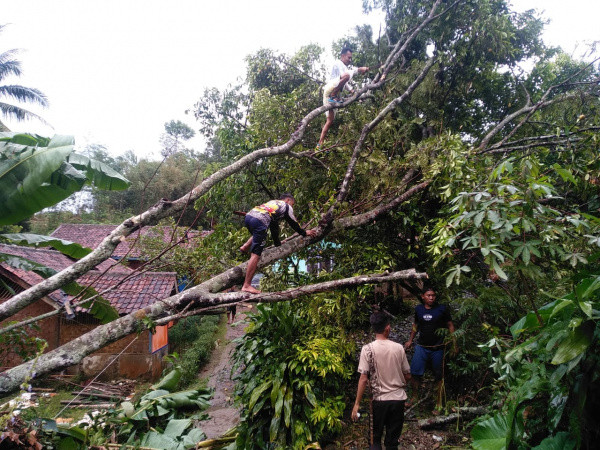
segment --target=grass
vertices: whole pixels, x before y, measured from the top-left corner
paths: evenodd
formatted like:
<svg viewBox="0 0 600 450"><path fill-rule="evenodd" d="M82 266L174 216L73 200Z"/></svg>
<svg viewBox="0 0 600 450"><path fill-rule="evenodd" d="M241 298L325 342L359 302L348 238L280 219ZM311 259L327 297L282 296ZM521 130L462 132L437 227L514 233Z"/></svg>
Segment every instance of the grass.
<svg viewBox="0 0 600 450"><path fill-rule="evenodd" d="M92 409L84 408L63 408L66 406L60 403L64 400L71 400L74 396L68 391L57 390L53 395L46 397L43 393L39 393L37 397L38 406L22 409L21 415L25 421L30 421L37 418L53 419L60 413L60 418L72 418L74 423L83 418L86 413Z"/></svg>

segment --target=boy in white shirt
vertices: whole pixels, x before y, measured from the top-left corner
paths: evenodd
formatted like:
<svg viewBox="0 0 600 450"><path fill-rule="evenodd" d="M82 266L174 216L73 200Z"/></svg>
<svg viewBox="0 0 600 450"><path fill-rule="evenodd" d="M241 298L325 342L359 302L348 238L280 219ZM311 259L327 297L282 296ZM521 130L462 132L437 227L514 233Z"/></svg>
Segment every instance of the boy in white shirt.
<svg viewBox="0 0 600 450"><path fill-rule="evenodd" d="M325 106L332 103L337 104L344 103L339 97L340 92L344 89L348 91L352 94L354 90L350 87L349 82L356 73L364 74L368 71L370 67L348 68L352 61L352 50L346 47L341 50L340 59L333 64L329 82L324 86L323 103ZM323 143L326 135L333 122L336 110L332 109L327 112L327 117L326 122L322 130L317 149L318 151Z"/></svg>

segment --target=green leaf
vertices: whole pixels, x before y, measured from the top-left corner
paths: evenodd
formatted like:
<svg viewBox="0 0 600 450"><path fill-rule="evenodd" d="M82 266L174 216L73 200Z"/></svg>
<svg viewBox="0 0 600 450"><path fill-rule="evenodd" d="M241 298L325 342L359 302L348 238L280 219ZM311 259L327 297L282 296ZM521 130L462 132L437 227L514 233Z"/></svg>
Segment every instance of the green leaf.
<svg viewBox="0 0 600 450"><path fill-rule="evenodd" d="M494 259L492 264L495 272L502 280L506 280L509 278L508 277L504 271L502 270L497 261L497 260Z"/></svg>
<svg viewBox="0 0 600 450"><path fill-rule="evenodd" d="M178 445L178 441L170 437L155 431L148 431L142 438L140 442L140 447L149 447L159 449L175 449Z"/></svg>
<svg viewBox="0 0 600 450"><path fill-rule="evenodd" d="M97 188L105 190L125 190L130 186L130 182L127 179L110 167L103 163L89 158L83 155L75 153L71 153L68 158L67 162L77 169L86 173L87 177Z"/></svg>
<svg viewBox="0 0 600 450"><path fill-rule="evenodd" d="M206 439L206 435L201 429L197 428L192 428L187 435L183 436L183 441L184 445L188 445L193 448L199 442Z"/></svg>
<svg viewBox="0 0 600 450"><path fill-rule="evenodd" d="M284 396L285 390L281 388L278 393L277 399L275 405L274 417L280 418L281 414L281 413L284 401Z"/></svg>
<svg viewBox="0 0 600 450"><path fill-rule="evenodd" d="M260 397L265 391L267 389L272 385L272 381L270 379L269 381L265 381L265 382L255 389L253 391L249 401L248 406L249 411L252 411L253 408Z"/></svg>
<svg viewBox="0 0 600 450"><path fill-rule="evenodd" d="M61 181L60 177L51 181L52 174L60 169L65 160L73 151L74 141L73 137L56 135L45 146L43 141L36 139L36 144L31 143L27 145L19 144L24 140L18 137L8 141L0 140L0 153L3 157L0 161L0 224L9 224L16 223L47 207L59 202L75 191L70 191L67 196L59 195L55 192L48 192L44 187L48 183ZM80 180L82 187L85 180L84 175Z"/></svg>
<svg viewBox="0 0 600 450"><path fill-rule="evenodd" d="M164 430L163 434L172 438L177 438L181 436L187 428L191 425L192 421L189 419L171 419Z"/></svg>
<svg viewBox="0 0 600 450"><path fill-rule="evenodd" d="M287 391L284 398L284 413L285 427L289 427L291 422L291 418L293 402L293 391L290 387Z"/></svg>
<svg viewBox="0 0 600 450"><path fill-rule="evenodd" d="M17 245L37 247L52 247L64 254L75 259L79 259L92 252L92 249L84 247L79 244L51 237L41 235L26 233L15 233L11 234L2 234L0 237Z"/></svg>
<svg viewBox="0 0 600 450"><path fill-rule="evenodd" d="M567 299L559 301L553 309L551 314L550 317L551 318L558 314L564 308L569 306L573 306L573 301L571 300L565 300Z"/></svg>
<svg viewBox="0 0 600 450"><path fill-rule="evenodd" d="M306 398L311 405L311 406L316 407L317 403L316 397L313 392L309 385L305 385L305 394Z"/></svg>
<svg viewBox="0 0 600 450"><path fill-rule="evenodd" d="M11 267L36 273L44 278L48 278L57 273L55 270L46 266L27 259L9 254L4 253L0 253L0 262L4 262Z"/></svg>
<svg viewBox="0 0 600 450"><path fill-rule="evenodd" d="M270 424L269 433L270 437L270 441L273 442L275 441L279 432L280 420L280 416L276 416L278 417L273 417Z"/></svg>
<svg viewBox="0 0 600 450"><path fill-rule="evenodd" d="M164 389L170 392L174 391L181 378L182 374L180 367L176 367L169 372L156 384L151 387L154 390Z"/></svg>
<svg viewBox="0 0 600 450"><path fill-rule="evenodd" d="M567 432L559 432L554 436L548 437L543 440L538 446L532 448L532 450L571 450L575 448L578 442Z"/></svg>
<svg viewBox="0 0 600 450"><path fill-rule="evenodd" d="M60 439L58 442L57 446L57 450L78 450L81 448L80 444L76 442L73 438L69 436L70 437L65 437Z"/></svg>
<svg viewBox="0 0 600 450"><path fill-rule="evenodd" d="M558 365L572 360L584 352L589 346L591 344L594 326L594 321L588 320L579 326L573 331L569 333L568 337L560 344L551 362L553 364Z"/></svg>
<svg viewBox="0 0 600 450"><path fill-rule="evenodd" d="M472 447L477 450L506 450L507 438L509 431L509 426L506 416L501 414L497 414L488 419L477 423L473 428L471 432L471 436L473 440Z"/></svg>
<svg viewBox="0 0 600 450"><path fill-rule="evenodd" d="M103 163L73 153L74 143L73 137L56 135L50 140L39 136L8 133L1 133L0 144L0 225L13 224L25 219L47 207L52 206L65 199L82 188L87 181L102 189L115 190L125 190L130 183L121 175Z"/></svg>
<svg viewBox="0 0 600 450"><path fill-rule="evenodd" d="M58 426L58 433L64 435L69 436L73 438L82 443L85 443L87 439L87 431L80 427L76 426L68 427Z"/></svg>

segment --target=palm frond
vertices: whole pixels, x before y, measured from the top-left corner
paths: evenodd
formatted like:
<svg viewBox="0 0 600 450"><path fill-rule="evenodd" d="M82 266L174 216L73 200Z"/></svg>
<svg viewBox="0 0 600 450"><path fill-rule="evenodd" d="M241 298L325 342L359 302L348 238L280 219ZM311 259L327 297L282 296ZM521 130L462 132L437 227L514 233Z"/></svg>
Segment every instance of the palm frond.
<svg viewBox="0 0 600 450"><path fill-rule="evenodd" d="M19 50L13 49L0 54L0 80L4 78L9 75L21 76L22 73L21 68L21 62L15 58L15 57Z"/></svg>
<svg viewBox="0 0 600 450"><path fill-rule="evenodd" d="M0 101L0 113L3 117L20 121L29 120L33 119L41 121L45 125L50 126L42 117L32 112L20 107L6 103Z"/></svg>
<svg viewBox="0 0 600 450"><path fill-rule="evenodd" d="M48 101L46 96L40 91L34 88L30 88L18 85L0 85L0 97L11 98L18 101L28 103L35 103L44 107L48 107Z"/></svg>

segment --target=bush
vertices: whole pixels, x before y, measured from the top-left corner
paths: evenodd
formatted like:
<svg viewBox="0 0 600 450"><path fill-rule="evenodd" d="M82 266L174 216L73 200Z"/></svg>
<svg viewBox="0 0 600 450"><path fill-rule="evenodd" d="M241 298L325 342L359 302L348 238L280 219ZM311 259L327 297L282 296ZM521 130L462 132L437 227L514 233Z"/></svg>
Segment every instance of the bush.
<svg viewBox="0 0 600 450"><path fill-rule="evenodd" d="M350 378L354 364L352 357L355 345L348 341L343 334L324 335L296 305L286 302L272 305L258 304L258 314L248 316L251 322L244 337L240 339L234 355L235 365L240 371L237 377L236 394L242 408L236 448L305 448L307 444L341 430L342 424L341 419L345 405L343 393L346 380Z"/></svg>
<svg viewBox="0 0 600 450"><path fill-rule="evenodd" d="M215 334L218 329L218 324L220 320L220 316L204 316L199 318L200 320L195 321L195 325L180 327L177 336L179 340L178 345L184 348L182 354L180 363L182 374L179 387L183 388L191 384L196 381L199 370L208 360L214 348L214 340ZM193 336L195 336L192 342L188 341Z"/></svg>

